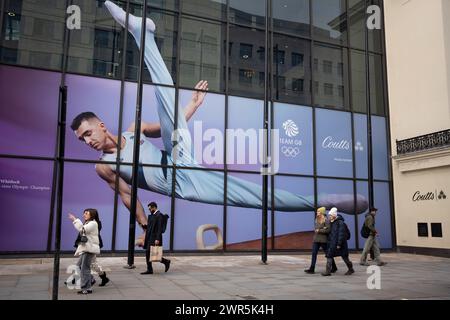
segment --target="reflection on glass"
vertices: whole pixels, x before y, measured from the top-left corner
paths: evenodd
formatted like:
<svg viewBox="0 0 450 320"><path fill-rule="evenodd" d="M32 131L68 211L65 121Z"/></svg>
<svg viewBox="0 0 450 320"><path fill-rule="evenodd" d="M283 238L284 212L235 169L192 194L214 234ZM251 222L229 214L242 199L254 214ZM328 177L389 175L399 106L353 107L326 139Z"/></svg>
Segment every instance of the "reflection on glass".
<svg viewBox="0 0 450 320"><path fill-rule="evenodd" d="M371 54L369 55L370 89L370 96L371 110L372 114L381 115L385 114L384 106L383 85L383 70L382 57L379 55L375 55Z"/></svg>
<svg viewBox="0 0 450 320"><path fill-rule="evenodd" d="M244 1L238 0L230 0L229 3L230 8L229 17L230 22L231 22L248 26L264 28L265 24L265 20L266 0L248 0Z"/></svg>
<svg viewBox="0 0 450 320"><path fill-rule="evenodd" d="M147 11L147 16L152 19L156 26L155 37L155 41L167 68L172 76L174 82L176 79L176 72L177 30L177 18L173 14L150 8ZM136 44L136 41L131 34L128 34L128 38L126 58L126 79L138 81L137 80L139 65L139 50ZM130 13L138 17L142 16L142 6L130 4ZM152 81L155 83L160 83L152 79L146 65L144 65L143 79L145 83Z"/></svg>
<svg viewBox="0 0 450 320"><path fill-rule="evenodd" d="M183 13L187 13L204 17L224 20L226 17L226 0L190 0L188 1L181 1L181 10Z"/></svg>
<svg viewBox="0 0 450 320"><path fill-rule="evenodd" d="M348 11L349 21L349 29L350 43L351 47L361 49L365 49L365 21L366 15L365 0L349 0L348 3L349 7Z"/></svg>
<svg viewBox="0 0 450 320"><path fill-rule="evenodd" d="M373 16L373 11L370 11L370 15L366 13L365 0L349 0L349 19L350 39L350 43L352 47L360 49L365 49L365 37L366 21L372 14ZM382 48L382 33L381 31L383 27L382 24L380 29L367 29L369 51L381 52ZM368 6L376 5L380 9L380 14L382 6L379 0L368 0ZM382 22L380 20L380 25Z"/></svg>
<svg viewBox="0 0 450 320"><path fill-rule="evenodd" d="M366 104L366 75L365 68L366 70L365 59L365 55L363 52L352 50L351 53L351 79L352 101L352 107L353 111L365 113L367 109Z"/></svg>
<svg viewBox="0 0 450 320"><path fill-rule="evenodd" d="M297 35L309 36L310 32L309 20L309 0L274 0L272 3L273 22L274 30L280 32L291 33Z"/></svg>
<svg viewBox="0 0 450 320"><path fill-rule="evenodd" d="M230 25L229 34L230 38L229 49L229 89L230 93L252 97L264 97L265 61L264 32L259 30L235 26Z"/></svg>
<svg viewBox="0 0 450 320"><path fill-rule="evenodd" d="M3 23L1 33L1 39L0 61L8 63L48 69L60 70L62 66L63 42L65 25L66 9L65 3L61 1L52 1L40 2L29 0L23 0L21 1L6 1L3 13Z"/></svg>
<svg viewBox="0 0 450 320"><path fill-rule="evenodd" d="M313 0L313 34L316 39L341 44L345 44L347 40L347 31L346 2L345 0Z"/></svg>
<svg viewBox="0 0 450 320"><path fill-rule="evenodd" d="M225 25L218 23L210 23L202 20L183 18L181 28L180 68L180 85L193 88L199 80L208 80L210 90L220 91L224 89L224 83L222 74L225 61L221 46L225 44Z"/></svg>
<svg viewBox="0 0 450 320"><path fill-rule="evenodd" d="M121 66L123 54L123 32L121 26L115 23L104 6L98 7L94 1L88 2L74 1L74 5L79 5L82 9L81 22L82 28L71 30L70 35L69 42L67 71L77 73L90 74L103 77L120 78L122 69Z"/></svg>
<svg viewBox="0 0 450 320"><path fill-rule="evenodd" d="M178 10L180 0L148 0L147 2L149 6L161 8L161 9ZM141 0L140 0L141 2L143 1Z"/></svg>
<svg viewBox="0 0 450 320"><path fill-rule="evenodd" d="M273 87L274 99L286 102L290 102L300 104L311 104L311 91L310 46L310 41L298 39L292 37L274 34L273 73Z"/></svg>
<svg viewBox="0 0 450 320"><path fill-rule="evenodd" d="M345 97L347 94L347 49L341 49L323 45L316 45L314 48L314 60L317 64L314 68L314 79L315 83L314 100L314 104L317 106L339 109L349 109L345 104Z"/></svg>

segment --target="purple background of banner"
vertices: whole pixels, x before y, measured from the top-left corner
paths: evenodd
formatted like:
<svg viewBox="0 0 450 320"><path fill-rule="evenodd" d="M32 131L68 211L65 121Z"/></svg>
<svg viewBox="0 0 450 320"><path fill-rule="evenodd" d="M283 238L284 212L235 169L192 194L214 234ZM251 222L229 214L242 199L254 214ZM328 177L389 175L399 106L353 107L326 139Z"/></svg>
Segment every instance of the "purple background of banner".
<svg viewBox="0 0 450 320"><path fill-rule="evenodd" d="M48 229L51 197L52 177L53 163L49 161L13 159L0 159L0 179L6 179L19 180L21 186L28 186L32 185L49 187L49 190L40 191L32 190L22 190L6 189L2 187L6 183L0 183L0 201L2 208L0 216L0 251L44 251L47 249Z"/></svg>
<svg viewBox="0 0 450 320"><path fill-rule="evenodd" d="M6 154L53 157L55 153L60 77L59 73L4 66L0 66L0 95L2 100L0 110L0 154Z"/></svg>

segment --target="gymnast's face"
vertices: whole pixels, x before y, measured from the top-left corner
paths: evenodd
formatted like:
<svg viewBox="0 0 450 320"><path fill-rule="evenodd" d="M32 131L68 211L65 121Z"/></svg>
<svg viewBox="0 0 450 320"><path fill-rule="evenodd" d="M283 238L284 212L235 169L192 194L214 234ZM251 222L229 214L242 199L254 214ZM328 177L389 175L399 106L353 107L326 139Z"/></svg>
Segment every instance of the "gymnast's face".
<svg viewBox="0 0 450 320"><path fill-rule="evenodd" d="M98 151L102 151L106 146L107 140L108 140L107 131L105 124L98 119L93 118L91 119L82 121L79 127L75 132L76 135L79 140L86 143L90 147Z"/></svg>

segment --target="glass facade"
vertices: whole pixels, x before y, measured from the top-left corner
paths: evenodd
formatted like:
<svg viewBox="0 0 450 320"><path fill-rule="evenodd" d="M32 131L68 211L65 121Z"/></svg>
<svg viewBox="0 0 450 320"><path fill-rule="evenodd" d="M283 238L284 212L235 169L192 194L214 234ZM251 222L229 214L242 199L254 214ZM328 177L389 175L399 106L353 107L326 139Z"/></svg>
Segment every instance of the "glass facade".
<svg viewBox="0 0 450 320"><path fill-rule="evenodd" d="M140 152L139 167L143 176L164 175L164 184L151 185L153 178L140 182L138 197L144 208L140 214L148 214L146 203L156 200L160 209L171 216L164 238L165 250L260 250L261 243L261 192L260 131L264 126L265 96L269 106L269 127L279 131L279 166L277 175L270 177L269 210L269 249L310 249L314 226L314 208L326 199L345 198L341 213L352 230L358 233L366 210L360 199L368 199L368 161L373 161L375 185L374 205L382 209L383 247L392 248L388 124L384 74L385 62L381 30L365 30L366 5L382 5L382 1L340 0L257 0L245 1L223 0L148 0L147 16L155 23L154 42L171 79L159 75L151 59L143 67L142 144L148 146L150 155ZM5 0L1 9L0 60L1 127L0 144L0 198L13 213L14 220L2 213L0 238L17 240L1 241L0 252L52 251L55 225L54 208L55 187L53 183L59 95L60 84L68 87L67 124L65 138L63 213L73 212L80 216L85 206L98 208L103 225L104 251L127 250L129 211L123 201L123 190L97 172L109 168L129 184L126 178L132 167L133 149L123 147L120 157L103 156L95 142L79 141L70 127L72 120L81 112L94 112L109 135L129 146L133 143L140 44L111 14L104 0L73 0L81 10L81 29L66 29L66 0ZM170 135L176 128L185 127L192 136L182 146L192 147L193 163L166 162L159 150L171 151ZM62 250L72 251L75 231L62 215ZM191 107L197 93L193 90L200 80L208 80L209 91L200 107ZM142 16L143 1L112 1L136 17ZM367 111L371 107L373 158L368 158ZM30 219L40 221L31 234L23 231ZM351 248L361 248L364 241L352 233ZM245 140L237 140L237 132L243 133ZM17 229L4 227L12 223L18 225ZM172 111L162 108L166 100ZM224 242L218 245L217 231ZM288 203L293 196L294 205Z"/></svg>

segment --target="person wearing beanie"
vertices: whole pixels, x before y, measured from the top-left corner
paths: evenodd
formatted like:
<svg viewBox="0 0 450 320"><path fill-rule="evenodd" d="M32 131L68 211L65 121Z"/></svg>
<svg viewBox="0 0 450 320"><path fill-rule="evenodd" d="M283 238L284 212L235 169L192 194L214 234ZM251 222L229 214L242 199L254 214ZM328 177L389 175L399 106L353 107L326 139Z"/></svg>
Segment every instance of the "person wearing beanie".
<svg viewBox="0 0 450 320"><path fill-rule="evenodd" d="M330 276L333 269L334 257L341 256L348 268L348 270L344 275L350 275L354 273L353 265L349 258L348 246L347 241L350 235L348 228L345 223L343 218L338 212L337 208L333 207L329 212L330 222L330 232L328 238L326 258L327 257L326 271L321 275L326 276Z"/></svg>
<svg viewBox="0 0 450 320"><path fill-rule="evenodd" d="M382 266L386 265L386 262L382 261L380 255L380 246L379 242L377 238L378 234L377 230L375 228L375 217L377 213L378 208L371 207L369 211L366 215L364 224L361 231L363 237L364 237L363 233L366 233L366 237L367 239L365 243L364 248L360 260L360 265L369 266L369 263L367 263L367 256L372 250L374 256L373 261L374 259L378 266Z"/></svg>
<svg viewBox="0 0 450 320"><path fill-rule="evenodd" d="M303 270L309 274L315 274L315 267L319 250L321 247L326 254L327 250L327 238L330 231L330 222L326 218L326 207L319 207L316 212L315 227L315 231L313 240L312 253L311 264L309 269ZM336 272L337 268L335 264L333 258L331 272Z"/></svg>

